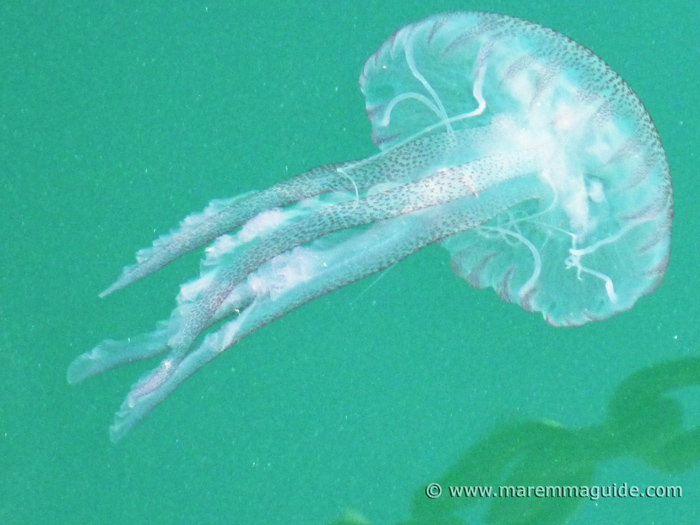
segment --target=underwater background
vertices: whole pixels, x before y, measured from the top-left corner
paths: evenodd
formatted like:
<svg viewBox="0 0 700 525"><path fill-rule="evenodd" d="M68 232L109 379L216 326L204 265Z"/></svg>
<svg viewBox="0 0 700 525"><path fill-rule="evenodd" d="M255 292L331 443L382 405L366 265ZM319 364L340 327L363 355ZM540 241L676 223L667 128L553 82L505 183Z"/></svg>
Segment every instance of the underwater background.
<svg viewBox="0 0 700 525"><path fill-rule="evenodd" d="M0 523L211 523L328 524L348 510L344 523L446 523L448 515L469 523L625 523L696 524L700 506L700 368L699 185L696 176L699 146L700 6L694 2L515 1L255 2L68 2L5 2L0 8L0 473ZM102 301L97 296L133 258L135 252L213 199L261 189L320 164L368 157L376 152L357 82L364 60L403 24L450 10L484 10L521 17L555 29L595 51L633 87L654 119L669 158L674 184L675 214L670 264L662 285L627 313L576 329L551 328L542 318L500 301L492 290L475 291L451 272L448 252L434 245L381 274L323 297L253 334L192 377L116 447L106 431L132 382L157 363L128 365L71 388L64 379L69 362L107 337L118 339L148 331L171 311L179 285L196 276L201 253L191 254L155 275ZM684 497L466 501L430 500L420 493L430 482L448 480L457 485L476 485L492 474L496 484L681 486Z"/></svg>

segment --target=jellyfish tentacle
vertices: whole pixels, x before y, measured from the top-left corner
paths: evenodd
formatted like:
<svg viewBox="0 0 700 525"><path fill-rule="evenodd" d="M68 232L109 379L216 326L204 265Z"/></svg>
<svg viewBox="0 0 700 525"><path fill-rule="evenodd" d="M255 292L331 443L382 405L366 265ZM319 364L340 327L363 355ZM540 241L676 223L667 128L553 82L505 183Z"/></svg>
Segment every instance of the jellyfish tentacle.
<svg viewBox="0 0 700 525"><path fill-rule="evenodd" d="M318 167L259 192L250 192L231 199L211 201L204 211L183 220L178 228L156 239L151 247L140 250L137 255L137 263L124 268L119 278L99 295L104 297L154 273L181 256L205 245L222 235L236 228L262 211L279 206L284 206L304 198L330 191L347 185L337 180L337 165L327 165Z"/></svg>
<svg viewBox="0 0 700 525"><path fill-rule="evenodd" d="M156 272L183 255L208 244L218 237L234 230L257 215L273 208L288 206L306 199L334 192L358 192L388 181L407 182L406 177L418 177L430 171L435 156L459 152L464 158L475 149L494 138L494 127L483 126L479 128L461 130L450 151L444 151L444 142L440 136L430 135L419 138L415 144L401 144L368 159L320 166L259 192L251 192L229 199L211 201L203 212L186 217L177 228L155 240L152 246L141 250L137 254L137 263L124 268L116 281L101 293L99 297L105 297Z"/></svg>
<svg viewBox="0 0 700 525"><path fill-rule="evenodd" d="M235 319L226 323L216 331L207 335L198 347L175 361L170 356L158 367L135 385L122 405L110 430L112 441L119 440L184 381L200 368L256 330L320 296L360 280L397 263L428 245L447 237L478 226L491 218L494 211L504 211L511 205L525 200L540 198L547 191L536 185L516 181L517 187L513 188L512 181L507 193L495 190L480 198L468 197L437 206L379 221L362 232L317 240L306 246L297 247L261 265L251 277L260 282L258 294L250 304L242 309ZM248 286L248 282L241 282L233 292L243 297L248 295L239 288ZM228 316L237 307L232 301L221 315Z"/></svg>
<svg viewBox="0 0 700 525"><path fill-rule="evenodd" d="M234 287L265 262L282 253L312 241L316 238L342 230L360 227L368 224L468 197L506 180L511 181L534 171L536 160L534 155L528 152L518 152L511 155L481 159L462 165L444 169L435 174L418 181L364 197L358 206L354 199L322 208L293 224L279 228L264 235L236 255L227 267L217 270L212 280L195 301L183 303L173 313L172 322L181 326L169 342L172 349L171 359L178 361L188 350L196 339L209 324L212 317Z"/></svg>

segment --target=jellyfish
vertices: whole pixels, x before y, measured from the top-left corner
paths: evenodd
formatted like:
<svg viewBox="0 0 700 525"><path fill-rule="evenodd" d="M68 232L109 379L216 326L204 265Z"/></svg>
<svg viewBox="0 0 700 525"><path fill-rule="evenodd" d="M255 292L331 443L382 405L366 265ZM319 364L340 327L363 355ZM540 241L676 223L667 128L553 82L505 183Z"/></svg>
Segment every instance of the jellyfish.
<svg viewBox="0 0 700 525"><path fill-rule="evenodd" d="M477 12L453 12L408 24L389 37L364 64L359 81L378 154L365 159L320 166L263 190L211 202L203 212L189 216L178 227L138 253L136 265L126 267L117 281L100 295L104 297L151 274L188 252L207 246L198 278L181 286L173 313L150 333L122 341L106 340L74 360L67 373L72 384L120 365L165 354L161 364L132 386L110 430L112 441L118 441L191 374L254 331L322 295L393 266L428 245L439 244L450 253L452 270L475 288L492 288L504 302L515 303L528 312L539 312L552 326L576 326L605 319L631 308L640 297L653 291L662 280L669 258L672 215L672 188L668 163L655 127L639 98L619 75L588 49L553 30L510 16Z"/></svg>

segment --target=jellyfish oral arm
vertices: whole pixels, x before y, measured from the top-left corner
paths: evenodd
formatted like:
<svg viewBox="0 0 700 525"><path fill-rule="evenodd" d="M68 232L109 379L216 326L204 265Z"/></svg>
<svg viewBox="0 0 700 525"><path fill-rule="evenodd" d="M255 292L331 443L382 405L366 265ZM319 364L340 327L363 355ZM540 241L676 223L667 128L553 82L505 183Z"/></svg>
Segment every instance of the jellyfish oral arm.
<svg viewBox="0 0 700 525"><path fill-rule="evenodd" d="M361 227L379 221L437 206L476 195L505 181L509 182L532 173L536 165L535 156L528 152L517 152L510 155L489 157L461 165L443 169L420 180L368 195L359 200L348 195L345 201L313 209L299 219L250 241L246 248L235 253L231 260L216 266L213 281L205 286L206 293L202 293L196 300L180 305L174 313L174 319L181 319L182 323L168 343L173 348L169 358L176 363L186 353L194 342L211 323L212 318L233 289L247 276L267 261L285 252L335 232ZM208 280L210 276L204 275L201 279Z"/></svg>
<svg viewBox="0 0 700 525"><path fill-rule="evenodd" d="M112 441L118 441L197 370L259 328L285 315L295 309L325 294L364 278L393 265L426 246L448 236L477 227L516 203L542 197L529 181L511 181L507 192L495 187L478 198L470 197L378 222L362 231L349 230L317 240L307 246L297 247L264 263L231 291L231 296L216 313L216 319L234 318L216 331L205 336L200 345L177 361L166 359L159 367L136 383L121 407L110 430Z"/></svg>

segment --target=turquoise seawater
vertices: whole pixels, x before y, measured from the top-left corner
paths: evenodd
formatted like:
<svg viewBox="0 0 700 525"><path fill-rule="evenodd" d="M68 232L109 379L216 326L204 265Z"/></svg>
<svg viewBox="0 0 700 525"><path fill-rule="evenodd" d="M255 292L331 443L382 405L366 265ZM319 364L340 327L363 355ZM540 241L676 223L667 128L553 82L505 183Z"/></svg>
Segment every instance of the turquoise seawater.
<svg viewBox="0 0 700 525"><path fill-rule="evenodd" d="M513 1L257 2L5 2L0 9L0 473L0 523L170 523L331 524L345 509L360 513L375 525L409 520L413 498L432 524L449 499L428 500L421 492L429 482L448 479L459 485L477 485L494 472L494 483L682 486L683 498L489 499L471 507L453 499L463 523L560 523L553 516L569 516L569 523L691 524L700 516L700 450L694 427L700 423L699 337L700 293L696 165L699 145L700 7L696 2ZM97 297L142 247L212 200L266 187L319 164L367 157L375 152L357 81L365 59L397 28L431 14L460 9L501 12L552 27L592 49L626 79L648 108L663 141L673 173L675 212L671 260L662 286L623 315L575 329L551 328L540 317L501 302L493 291L475 291L450 271L448 252L432 246L383 274L323 297L259 331L197 373L122 442L113 446L106 431L131 384L155 363L127 366L71 387L65 380L70 361L105 338L119 339L146 331L171 311L178 286L197 274L199 253L191 255L146 280L102 300Z"/></svg>

